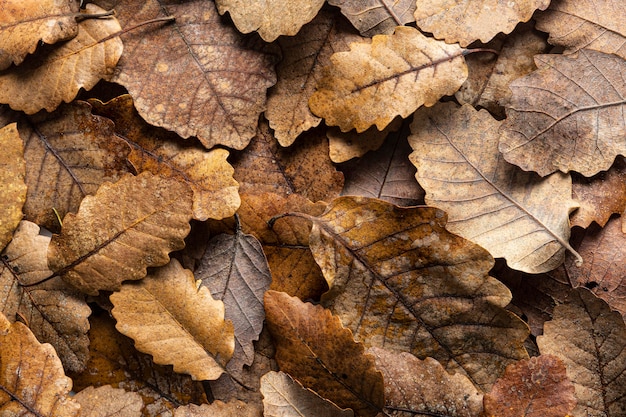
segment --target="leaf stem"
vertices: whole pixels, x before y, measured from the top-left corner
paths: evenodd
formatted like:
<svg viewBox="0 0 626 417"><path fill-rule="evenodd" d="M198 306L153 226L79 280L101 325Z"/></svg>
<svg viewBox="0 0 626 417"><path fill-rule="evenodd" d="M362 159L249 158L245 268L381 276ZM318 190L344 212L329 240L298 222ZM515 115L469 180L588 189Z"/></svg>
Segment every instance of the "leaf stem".
<svg viewBox="0 0 626 417"><path fill-rule="evenodd" d="M116 13L114 9L107 11L99 13L76 13L75 18L77 23L78 22L79 22L90 19L95 19L103 17L115 16Z"/></svg>
<svg viewBox="0 0 626 417"><path fill-rule="evenodd" d="M305 213L295 212L289 212L281 214L272 217L272 218L267 221L267 224L270 229L273 229L274 225L276 221L282 218L289 217L297 217L305 219L312 221L314 220L314 216L309 215Z"/></svg>

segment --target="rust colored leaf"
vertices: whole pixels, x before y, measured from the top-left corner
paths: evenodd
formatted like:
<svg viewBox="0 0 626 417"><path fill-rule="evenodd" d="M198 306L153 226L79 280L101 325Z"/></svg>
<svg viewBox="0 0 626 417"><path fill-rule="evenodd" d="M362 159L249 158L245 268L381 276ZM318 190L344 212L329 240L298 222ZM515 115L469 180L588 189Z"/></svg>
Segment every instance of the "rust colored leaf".
<svg viewBox="0 0 626 417"><path fill-rule="evenodd" d="M559 173L543 179L532 173L525 173L502 159L498 152L498 130L500 124L484 110L478 111L468 105L459 107L452 103L443 103L435 107L416 113L412 126L413 135L409 139L414 152L410 158L417 168L417 179L427 192L426 202L449 212L451 222L446 226L449 230L486 248L495 257L504 257L512 268L531 273L540 273L550 271L563 263L566 249L575 252L568 243L570 231L568 214L577 206L571 198L571 180L569 175Z"/></svg>
<svg viewBox="0 0 626 417"><path fill-rule="evenodd" d="M551 355L542 355L517 362L508 366L504 374L494 385L490 393L486 394L484 398L485 414L491 416L553 417L562 417L568 415L576 405L576 399L574 395L574 386L567 377L565 367L559 358Z"/></svg>
<svg viewBox="0 0 626 417"><path fill-rule="evenodd" d="M107 7L116 9L116 15L125 28L152 19L174 16L176 20L167 24L143 26L122 36L127 51L120 60L114 81L127 88L141 117L151 124L175 131L184 138L196 136L208 150L217 144L243 150L254 135L259 115L265 109L266 90L276 82L274 67L276 59L275 49L251 38L243 38L230 23L222 21L213 2L201 0L165 3L155 0L107 0Z"/></svg>
<svg viewBox="0 0 626 417"><path fill-rule="evenodd" d="M375 358L377 367L383 374L385 383L386 411L404 411L410 415L444 415L450 417L481 417L483 408L482 403L483 395L476 388L468 378L460 374L449 375L440 363L431 358L419 359L407 352L392 352L381 348L371 347L366 351ZM392 415L406 415L398 413Z"/></svg>
<svg viewBox="0 0 626 417"><path fill-rule="evenodd" d="M128 392L122 389L117 389L107 385L97 388L89 387L77 393L73 398L76 401L81 405L81 417L138 417L142 415L141 411L144 405L140 395L134 392Z"/></svg>
<svg viewBox="0 0 626 417"><path fill-rule="evenodd" d="M357 415L373 417L384 407L383 378L381 373L375 369L373 357L364 353L363 344L354 341L351 331L343 327L339 319L321 306L303 302L282 292L268 291L265 295L265 307L268 327L276 344L276 359L281 370L289 374L305 386L342 408L352 408Z"/></svg>
<svg viewBox="0 0 626 417"><path fill-rule="evenodd" d="M232 216L240 204L238 192L238 184L233 178L234 170L227 161L228 151L221 149L206 150L188 143L183 143L176 134L149 125L142 120L133 106L133 99L128 95L122 95L106 103L96 100L91 100L95 112L111 119L115 122L115 130L118 136L127 142L132 150L128 159L138 172L148 171L169 178L174 178L188 184L194 193L193 206L193 215L195 220L220 219Z"/></svg>
<svg viewBox="0 0 626 417"><path fill-rule="evenodd" d="M232 356L235 344L233 326L230 321L224 321L224 302L212 298L208 288L200 286L200 282L195 280L192 272L183 268L174 258L168 265L158 269L139 282L123 284L120 291L111 295L110 299L114 306L112 314L117 321L116 328L122 333L132 338L138 350L152 355L155 363L163 365L172 364L175 372L190 374L194 380L209 380L218 378L225 370L226 364Z"/></svg>
<svg viewBox="0 0 626 417"><path fill-rule="evenodd" d="M40 341L52 344L67 370L80 371L84 369L87 361L89 340L87 334L89 327L88 316L92 313L84 299L83 295L57 277L48 279L52 274L47 265L47 253L50 237L40 235L40 226L27 221L22 221L15 233L13 239L2 254L2 260L0 267L0 310L11 321L24 321Z"/></svg>
<svg viewBox="0 0 626 417"><path fill-rule="evenodd" d="M243 417L261 417L263 414L261 409L254 404L247 404L241 401L233 401L226 403L220 401L216 401L210 404L204 404L200 406L192 405L178 407L174 413L174 417L230 417L234 416Z"/></svg>
<svg viewBox="0 0 626 417"><path fill-rule="evenodd" d="M331 57L332 64L325 68L324 75L318 84L317 90L310 98L309 105L313 113L324 118L328 125L339 126L343 132L355 128L361 133L374 124L380 130L384 129L396 116L407 117L422 105L433 106L441 96L452 94L458 89L467 77L467 68L464 61L463 52L457 45L451 45L426 37L414 28L401 26L391 35L378 35L373 38L371 43L353 43L349 52L338 52Z"/></svg>
<svg viewBox="0 0 626 417"><path fill-rule="evenodd" d="M371 37L378 34L389 34L393 33L396 26L402 26L415 20L413 15L416 8L416 2L412 0L369 0L365 1L349 0L329 0L329 4L340 7L342 12L359 31L364 36Z"/></svg>
<svg viewBox="0 0 626 417"><path fill-rule="evenodd" d="M115 36L102 42L102 40L120 31L121 27L116 18L109 17L97 19L86 19L78 24L78 34L72 39L51 50L47 54L27 59L23 64L0 73L0 102L9 104L13 110L20 110L32 115L43 109L51 112L63 102L70 102L75 98L80 89L90 90L102 79L110 79L123 49L122 41ZM105 12L100 7L88 3L87 10L91 14Z"/></svg>
<svg viewBox="0 0 626 417"><path fill-rule="evenodd" d="M19 135L16 124L12 123L0 129L0 142L3 150L0 157L0 184L2 184L2 188L0 188L0 251L10 242L13 233L17 227L23 216L22 210L27 196L27 186L25 182L26 168L24 156L24 145Z"/></svg>
<svg viewBox="0 0 626 417"><path fill-rule="evenodd" d="M88 196L83 199L77 214L65 215L61 234L53 236L48 252L49 267L67 282L88 294L97 295L100 290L118 290L122 281L144 278L147 267L163 265L169 261L168 252L184 248L184 237L188 234L191 215L192 191L184 184L174 180L143 173L135 177L129 174L115 183L104 183L94 196Z"/></svg>
<svg viewBox="0 0 626 417"><path fill-rule="evenodd" d="M360 158L369 151L373 151L379 149L385 141L385 139L393 133L398 131L402 125L402 119L397 116L386 128L380 131L374 126L361 133L357 133L354 129L348 132L342 132L337 128L329 128L327 131L327 136L329 140L329 152L331 160L336 163L342 163L350 160L354 158Z"/></svg>
<svg viewBox="0 0 626 417"><path fill-rule="evenodd" d="M464 47L477 40L487 42L500 32L507 34L511 32L519 22L527 22L536 10L546 10L551 0L520 0L512 2L495 2L488 0L477 1L465 0L453 0L449 1L433 0L423 0L416 3L417 7L414 14L417 25L421 30L432 33L437 38L451 43L458 42Z"/></svg>
<svg viewBox="0 0 626 417"><path fill-rule="evenodd" d="M25 325L19 322L9 325L3 315L0 320L4 330L0 336L0 356L2 360L0 364L0 414L8 416L15 415L28 415L66 417L75 417L79 415L79 404L68 396L72 387L72 381L64 374L62 365L52 346L48 344L40 344L35 337Z"/></svg>
<svg viewBox="0 0 626 417"><path fill-rule="evenodd" d="M542 354L551 354L562 360L567 370L567 374L573 383L578 404L572 413L573 417L620 416L626 414L626 397L623 390L626 385L626 324L619 313L611 310L607 304L583 287L573 291L569 301L555 308L553 319L544 325L544 335L536 339Z"/></svg>
<svg viewBox="0 0 626 417"><path fill-rule="evenodd" d="M623 75L626 71L626 59L591 50L580 50L576 56L550 55L539 55L535 57L538 70L511 83L510 87L513 92L511 102L507 107L507 118L501 132L500 149L506 160L519 166L525 170L533 170L544 176L559 170L566 172L573 170L589 177L609 168L617 155L626 154L626 147L623 140L626 127L623 116L626 106L626 80Z"/></svg>

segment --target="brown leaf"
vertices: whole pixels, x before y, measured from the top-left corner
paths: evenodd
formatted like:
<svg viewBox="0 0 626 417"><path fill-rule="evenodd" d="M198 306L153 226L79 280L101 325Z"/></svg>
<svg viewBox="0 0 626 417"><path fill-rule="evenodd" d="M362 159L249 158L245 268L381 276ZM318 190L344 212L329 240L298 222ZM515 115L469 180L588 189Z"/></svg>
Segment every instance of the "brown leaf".
<svg viewBox="0 0 626 417"><path fill-rule="evenodd" d="M339 319L320 306L303 302L282 292L268 291L265 295L265 305L268 327L276 344L276 359L281 370L288 373L308 388L343 408L352 408L357 415L373 417L384 407L383 378L380 372L375 369L373 358L365 353L362 343L355 342L350 331L342 326Z"/></svg>
<svg viewBox="0 0 626 417"><path fill-rule="evenodd" d="M329 153L331 160L335 163L342 163L354 158L359 158L365 155L369 151L373 151L379 149L385 141L386 138L401 128L403 119L397 116L386 128L380 131L374 126L371 127L364 132L358 133L354 130L347 132L343 132L338 128L329 128L326 133L329 140Z"/></svg>
<svg viewBox="0 0 626 417"><path fill-rule="evenodd" d="M240 204L238 192L238 184L233 178L233 169L226 160L229 154L225 149L215 149L208 151L181 141L176 134L149 125L140 118L134 107L132 98L128 95L122 95L106 103L96 100L91 100L95 112L111 119L115 122L115 130L118 136L127 142L133 150L128 158L138 172L148 171L169 178L174 178L188 184L194 193L193 210L194 219L203 221L209 219L220 219L232 216Z"/></svg>
<svg viewBox="0 0 626 417"><path fill-rule="evenodd" d="M568 376L574 384L576 398L578 403L572 414L574 417L591 416L615 416L626 415L626 397L623 390L626 385L626 326L620 314L611 310L607 304L583 287L573 291L569 301L555 308L552 320L545 323L543 336L536 338L542 354L549 354L559 357L566 366Z"/></svg>
<svg viewBox="0 0 626 417"><path fill-rule="evenodd" d="M67 370L80 371L84 369L87 361L89 340L87 334L89 327L88 316L92 313L84 300L84 296L57 277L48 279L52 274L47 265L47 253L50 237L40 235L40 227L28 221L22 221L15 233L13 239L2 254L2 262L0 266L0 310L10 321L23 320L40 341L52 344Z"/></svg>
<svg viewBox="0 0 626 417"><path fill-rule="evenodd" d="M485 415L494 416L549 417L562 417L568 415L576 405L576 399L574 395L574 386L567 377L565 366L557 357L550 355L541 355L541 356L529 358L508 366L504 374L494 385L490 393L486 394L484 398Z"/></svg>
<svg viewBox="0 0 626 417"><path fill-rule="evenodd" d="M511 32L519 22L527 22L536 10L546 10L551 0L519 0L512 3L498 2L487 0L478 1L462 0L443 1L439 0L422 0L417 3L417 8L414 13L417 25L423 31L433 33L435 37L451 43L458 42L464 47L476 40L487 42L500 32L507 34Z"/></svg>
<svg viewBox="0 0 626 417"><path fill-rule="evenodd" d="M351 410L342 410L331 402L321 397L314 392L305 388L298 382L292 379L288 374L281 372L270 372L261 377L261 392L263 393L264 417L353 417L355 413Z"/></svg>
<svg viewBox="0 0 626 417"><path fill-rule="evenodd" d="M152 355L155 363L163 365L172 364L175 372L190 374L194 380L205 380L216 379L224 372L226 364L232 356L235 343L232 323L224 320L224 305L222 301L213 299L208 289L200 286L200 282L195 280L192 272L183 268L174 258L169 264L158 269L139 282L123 284L120 291L111 295L110 299L114 307L111 313L117 321L116 328L123 334L132 338L138 350Z"/></svg>
<svg viewBox="0 0 626 417"><path fill-rule="evenodd" d="M60 361L51 345L47 344L40 344L35 337L25 325L19 322L9 325L3 315L0 319L4 330L0 336L0 356L2 360L0 366L0 414L5 415L29 415L63 417L74 417L79 415L80 405L69 396L72 386L72 381L65 375Z"/></svg>
<svg viewBox="0 0 626 417"><path fill-rule="evenodd" d="M27 192L27 187L25 183L26 167L24 156L24 145L19 135L16 124L14 123L0 128L0 140L3 150L0 157L0 182L3 186L0 190L0 251L10 242L13 233L17 227L23 216L22 209L26 200Z"/></svg>
<svg viewBox="0 0 626 417"><path fill-rule="evenodd" d="M222 21L213 2L199 0L163 3L156 0L107 0L107 7L115 8L118 19L126 27L151 19L174 16L176 21L159 26L151 25L136 29L122 36L127 51L120 60L114 81L127 88L141 117L151 124L175 131L184 138L195 135L207 149L219 144L237 149L243 149L254 135L259 115L265 109L266 89L276 82L273 66L277 60L274 48L241 36L232 25Z"/></svg>
<svg viewBox="0 0 626 417"><path fill-rule="evenodd" d="M532 173L525 173L503 160L498 153L498 130L500 123L491 117L486 110L476 111L472 106L466 105L460 108L452 103L443 103L430 109L425 109L415 114L412 128L413 135L408 139L414 151L411 155L411 160L417 167L417 179L427 192L426 202L449 212L451 221L446 228L484 247L495 257L505 257L509 267L531 273L540 273L550 271L563 263L566 248L575 253L569 244L569 213L577 206L571 198L571 180L569 176L559 173L544 179Z"/></svg>
<svg viewBox="0 0 626 417"><path fill-rule="evenodd" d="M626 154L626 147L623 139L626 126L622 116L626 105L626 80L623 75L626 71L626 59L591 50L580 50L576 56L550 55L536 55L535 61L539 69L511 83L510 87L513 92L511 102L507 107L507 118L501 132L500 149L506 160L519 166L525 170L533 170L544 176L559 170L566 172L573 170L589 177L609 168L618 154Z"/></svg>
<svg viewBox="0 0 626 417"><path fill-rule="evenodd" d="M73 397L81 406L80 417L138 417L142 415L141 411L144 405L140 395L134 392L128 392L122 389L117 389L107 385L97 388L89 387L79 392Z"/></svg>
<svg viewBox="0 0 626 417"><path fill-rule="evenodd" d="M396 26L402 26L415 20L413 14L416 7L416 2L412 0L397 0L393 1L385 0L369 0L365 1L349 0L328 0L329 4L340 7L342 12L359 31L364 36L371 37L378 34L389 34L393 33Z"/></svg>
<svg viewBox="0 0 626 417"><path fill-rule="evenodd" d="M459 88L467 76L467 68L464 61L462 50L456 45L449 45L424 36L414 28L401 26L391 35L378 35L373 38L371 43L353 43L349 52L338 52L331 57L332 64L325 69L325 73L309 101L309 105L313 113L324 118L328 125L339 126L343 132L354 128L361 133L374 124L380 130L384 129L396 116L407 117L422 105L433 106L441 96L452 94Z"/></svg>
<svg viewBox="0 0 626 417"><path fill-rule="evenodd" d="M184 247L184 237L188 234L191 215L192 193L186 185L175 180L155 176L149 173L143 173L137 176L127 175L115 183L104 183L94 196L88 196L83 199L77 214L68 214L64 219L61 234L53 236L48 253L49 267L67 282L89 295L97 295L100 290L118 290L122 281L144 278L147 267L163 265L169 261L168 252Z"/></svg>
<svg viewBox="0 0 626 417"><path fill-rule="evenodd" d="M407 352L392 352L381 348L371 347L366 351L375 358L377 367L383 374L385 383L386 411L393 411L393 416L416 415L444 415L450 417L482 417L482 393L476 389L470 380L460 374L449 375L437 360L427 357L423 361Z"/></svg>
<svg viewBox="0 0 626 417"><path fill-rule="evenodd" d="M114 17L99 19L86 19L79 23L77 36L55 48L49 50L47 54L30 57L21 65L0 73L0 103L7 103L15 110L21 110L28 114L33 114L43 109L51 112L63 102L71 102L81 89L90 90L102 79L110 79L123 49L122 41L115 36L102 42L102 40L120 31L121 27ZM89 3L86 10L91 14L105 12L101 8Z"/></svg>
<svg viewBox="0 0 626 417"><path fill-rule="evenodd" d="M204 404L200 406L194 405L183 406L177 408L174 414L174 417L230 417L234 416L243 417L261 417L263 414L261 409L254 404L249 404L239 401L233 401L226 403L220 401L216 401L211 404Z"/></svg>

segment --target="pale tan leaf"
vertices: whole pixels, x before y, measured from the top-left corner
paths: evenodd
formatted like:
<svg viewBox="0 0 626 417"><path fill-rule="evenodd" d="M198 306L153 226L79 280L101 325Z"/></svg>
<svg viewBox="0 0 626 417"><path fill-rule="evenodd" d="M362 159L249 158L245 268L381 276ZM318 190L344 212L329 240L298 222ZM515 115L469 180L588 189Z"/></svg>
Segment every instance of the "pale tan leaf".
<svg viewBox="0 0 626 417"><path fill-rule="evenodd" d="M378 34L391 34L397 26L402 26L415 20L413 15L416 7L416 0L328 0L329 4L340 7L342 12L359 31L364 36L371 37Z"/></svg>
<svg viewBox="0 0 626 417"><path fill-rule="evenodd" d="M240 417L261 417L263 413L260 406L256 406L256 404L247 404L241 401L231 401L226 403L221 401L216 401L210 404L204 404L200 406L194 405L190 405L178 407L174 413L174 417L231 417L235 416Z"/></svg>
<svg viewBox="0 0 626 417"><path fill-rule="evenodd" d="M385 141L385 139L393 133L398 131L402 125L402 118L396 117L386 128L380 131L374 126L371 127L364 132L358 133L354 130L347 132L342 132L337 128L329 128L327 131L327 136L329 140L329 153L331 160L335 163L342 163L350 160L354 158L360 158L369 151L373 151L379 149Z"/></svg>
<svg viewBox="0 0 626 417"><path fill-rule="evenodd" d="M27 187L25 183L26 167L24 156L24 145L19 135L16 124L14 123L0 128L0 144L2 147L2 152L0 158L0 184L2 184L0 191L0 251L10 242L13 233L17 227L23 216L22 209L27 197Z"/></svg>
<svg viewBox="0 0 626 417"><path fill-rule="evenodd" d="M89 387L77 393L73 398L76 401L81 405L81 410L80 417L138 417L142 415L141 411L144 405L140 395L134 392L128 392L122 389L112 388L109 384L98 388Z"/></svg>

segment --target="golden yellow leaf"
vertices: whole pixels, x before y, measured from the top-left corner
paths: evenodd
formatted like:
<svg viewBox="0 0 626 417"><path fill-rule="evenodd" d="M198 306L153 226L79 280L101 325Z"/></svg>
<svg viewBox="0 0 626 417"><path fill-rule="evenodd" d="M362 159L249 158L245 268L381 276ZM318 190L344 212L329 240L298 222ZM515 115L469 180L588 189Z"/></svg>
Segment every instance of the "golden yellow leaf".
<svg viewBox="0 0 626 417"><path fill-rule="evenodd" d="M3 150L0 157L0 183L2 186L0 189L0 251L10 242L13 233L17 227L23 216L22 209L26 198L27 188L25 182L26 170L24 156L24 146L18 132L16 123L12 123L0 129L0 142Z"/></svg>
<svg viewBox="0 0 626 417"><path fill-rule="evenodd" d="M81 405L81 410L80 417L139 417L142 415L141 411L144 405L140 395L134 392L128 392L122 389L112 388L109 384L98 388L88 387L78 393L72 398Z"/></svg>
<svg viewBox="0 0 626 417"><path fill-rule="evenodd" d="M395 27L410 23L415 20L413 14L416 8L416 4L415 0L328 0L329 4L340 7L342 12L359 31L364 36L371 37L378 34L388 34L393 33Z"/></svg>

